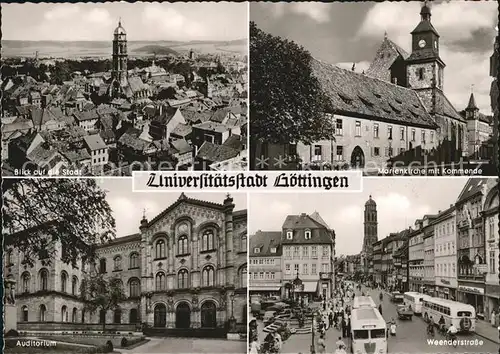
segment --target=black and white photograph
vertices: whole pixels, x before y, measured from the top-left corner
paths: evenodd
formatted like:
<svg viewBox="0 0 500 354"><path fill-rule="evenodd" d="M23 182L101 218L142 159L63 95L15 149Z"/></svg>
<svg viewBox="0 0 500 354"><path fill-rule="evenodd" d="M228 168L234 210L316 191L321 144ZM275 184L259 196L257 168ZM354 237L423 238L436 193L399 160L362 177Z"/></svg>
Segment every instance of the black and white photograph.
<svg viewBox="0 0 500 354"><path fill-rule="evenodd" d="M498 23L498 3L487 1L386 1L382 2L282 3L250 3L250 170L362 170L365 175L441 175L497 176L498 94L497 78L498 56L495 52Z"/></svg>
<svg viewBox="0 0 500 354"><path fill-rule="evenodd" d="M500 343L498 329L500 325L499 244L499 207L498 178L409 178L370 178L365 180L363 192L341 195L283 193L277 194L253 193L249 195L249 295L251 316L249 320L249 352L255 353L497 353Z"/></svg>
<svg viewBox="0 0 500 354"><path fill-rule="evenodd" d="M214 353L246 353L248 316L247 301L247 193L133 193L129 178L87 179L24 178L20 179L6 179L3 184L4 202L3 218L4 260L3 269L5 289L4 319L5 353Z"/></svg>
<svg viewBox="0 0 500 354"><path fill-rule="evenodd" d="M17 176L130 176L133 170L247 170L248 5L244 3L216 2L180 3L104 2L100 3L40 3L6 4L2 6L2 66L1 70L2 108L1 113L3 174Z"/></svg>

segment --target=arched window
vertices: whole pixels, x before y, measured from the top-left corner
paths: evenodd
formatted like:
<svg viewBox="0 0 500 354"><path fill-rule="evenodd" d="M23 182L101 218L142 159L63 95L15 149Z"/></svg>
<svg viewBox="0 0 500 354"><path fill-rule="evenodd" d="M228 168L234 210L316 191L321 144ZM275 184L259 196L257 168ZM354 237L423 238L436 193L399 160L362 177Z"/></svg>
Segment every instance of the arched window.
<svg viewBox="0 0 500 354"><path fill-rule="evenodd" d="M184 255L189 254L188 245L188 237L185 235L178 237L177 251L178 255Z"/></svg>
<svg viewBox="0 0 500 354"><path fill-rule="evenodd" d="M209 229L210 230L205 230L202 235L202 251L214 250L214 235L213 230Z"/></svg>
<svg viewBox="0 0 500 354"><path fill-rule="evenodd" d="M78 278L75 276L73 276L72 279L72 295L77 295L78 289Z"/></svg>
<svg viewBox="0 0 500 354"><path fill-rule="evenodd" d="M166 249L165 240L161 239L157 241L155 247L155 251L156 259L166 258Z"/></svg>
<svg viewBox="0 0 500 354"><path fill-rule="evenodd" d="M67 292L67 281L68 277L67 273L63 271L61 274L61 291L63 292Z"/></svg>
<svg viewBox="0 0 500 354"><path fill-rule="evenodd" d="M22 321L24 322L28 322L29 320L28 312L28 308L27 306L23 306L22 309Z"/></svg>
<svg viewBox="0 0 500 354"><path fill-rule="evenodd" d="M107 259L103 258L101 260L100 258L99 265L99 272L102 274L107 272L106 267L106 260Z"/></svg>
<svg viewBox="0 0 500 354"><path fill-rule="evenodd" d="M39 273L39 284L40 290L44 291L48 290L48 271L45 269L41 269Z"/></svg>
<svg viewBox="0 0 500 354"><path fill-rule="evenodd" d="M203 268L202 275L202 285L205 287L214 286L215 284L215 272L213 266L207 266Z"/></svg>
<svg viewBox="0 0 500 354"><path fill-rule="evenodd" d="M137 279L135 278L130 280L129 285L130 297L139 297L140 295L141 290L140 289L140 281Z"/></svg>
<svg viewBox="0 0 500 354"><path fill-rule="evenodd" d="M75 323L77 322L77 308L75 308L77 307L73 308L72 313L72 322Z"/></svg>
<svg viewBox="0 0 500 354"><path fill-rule="evenodd" d="M118 324L122 323L121 322L121 319L122 313L121 309L117 309L114 311L113 322L113 323Z"/></svg>
<svg viewBox="0 0 500 354"><path fill-rule="evenodd" d="M39 321L41 322L45 322L46 320L46 309L45 305L41 304L39 308Z"/></svg>
<svg viewBox="0 0 500 354"><path fill-rule="evenodd" d="M24 272L22 275L22 292L24 293L28 293L30 290L30 275L28 272Z"/></svg>
<svg viewBox="0 0 500 354"><path fill-rule="evenodd" d="M61 322L68 322L68 313L67 308L64 304L61 309Z"/></svg>
<svg viewBox="0 0 500 354"><path fill-rule="evenodd" d="M138 323L138 313L137 309L131 309L129 313L129 323Z"/></svg>
<svg viewBox="0 0 500 354"><path fill-rule="evenodd" d="M243 252L247 252L247 235L245 234L243 234L241 238L241 242L240 251Z"/></svg>
<svg viewBox="0 0 500 354"><path fill-rule="evenodd" d="M239 276L240 280L240 287L245 288L247 287L247 266L245 265L240 268L240 272Z"/></svg>
<svg viewBox="0 0 500 354"><path fill-rule="evenodd" d="M158 291L166 290L166 277L164 272L160 272L156 274L156 288L155 286L157 292Z"/></svg>
<svg viewBox="0 0 500 354"><path fill-rule="evenodd" d="M122 258L121 256L117 256L115 257L114 258L114 270L117 271L122 270Z"/></svg>
<svg viewBox="0 0 500 354"><path fill-rule="evenodd" d="M130 256L130 263L129 267L130 269L139 268L139 254L137 253L132 253Z"/></svg>
<svg viewBox="0 0 500 354"><path fill-rule="evenodd" d="M181 269L178 273L178 288L180 289L184 289L189 287L188 275L189 276L187 269Z"/></svg>

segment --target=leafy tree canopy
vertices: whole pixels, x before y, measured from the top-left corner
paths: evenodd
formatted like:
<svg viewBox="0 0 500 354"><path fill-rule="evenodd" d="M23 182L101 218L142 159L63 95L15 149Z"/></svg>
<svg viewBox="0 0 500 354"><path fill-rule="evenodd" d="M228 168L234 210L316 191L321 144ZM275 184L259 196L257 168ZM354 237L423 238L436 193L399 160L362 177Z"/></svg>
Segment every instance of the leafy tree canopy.
<svg viewBox="0 0 500 354"><path fill-rule="evenodd" d="M109 241L115 237L115 221L110 207L106 199L106 192L98 186L95 179L58 179L54 178L40 179L32 178L28 179L4 179L2 187L3 195L3 233L5 248L18 248L24 255L23 262L33 266L35 261L43 259L49 260L54 259L56 250L61 249L60 259L65 263L76 266L79 258L93 263L95 249L97 244Z"/></svg>
<svg viewBox="0 0 500 354"><path fill-rule="evenodd" d="M82 279L80 287L81 298L85 301L84 310L94 313L97 311L102 311L106 312L110 310L114 310L118 308L120 303L126 300L126 297L122 281L118 278L114 277L108 279L104 278L103 274L92 271L86 278ZM104 332L106 322L104 319L103 324L103 330Z"/></svg>
<svg viewBox="0 0 500 354"><path fill-rule="evenodd" d="M310 53L295 43L266 33L258 28L255 23L250 22L250 97L251 137L271 143L291 143L300 141L306 144L333 136L333 124L329 119L325 119L327 101L320 87L318 80L313 74L310 64L312 58Z"/></svg>

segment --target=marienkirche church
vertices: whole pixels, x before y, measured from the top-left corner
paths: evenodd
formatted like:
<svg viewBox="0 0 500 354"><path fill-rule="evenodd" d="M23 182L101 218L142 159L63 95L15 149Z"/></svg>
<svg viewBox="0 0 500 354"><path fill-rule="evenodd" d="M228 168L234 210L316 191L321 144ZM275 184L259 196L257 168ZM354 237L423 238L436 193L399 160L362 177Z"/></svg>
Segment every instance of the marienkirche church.
<svg viewBox="0 0 500 354"><path fill-rule="evenodd" d="M476 131L481 124L476 124L483 114L470 115L467 111L474 110L464 97L465 112L460 113L446 97L445 80L445 64L440 55L440 36L431 20L431 10L427 3L421 8L419 21L411 34L411 53L407 52L386 35L366 72L357 72L354 64L351 71L313 58L310 65L329 104L325 113L326 119L331 119L334 127L333 137L309 144L299 143L283 147L267 145L257 149L256 155L272 158L286 151L291 155L297 156L303 168L316 166L331 165L333 169L358 168L369 174L391 166L398 167L434 162L434 166L448 166L462 162L467 164L479 148L469 148L470 141L487 140L490 136L491 127L486 127L484 134ZM475 102L472 94L469 101Z"/></svg>

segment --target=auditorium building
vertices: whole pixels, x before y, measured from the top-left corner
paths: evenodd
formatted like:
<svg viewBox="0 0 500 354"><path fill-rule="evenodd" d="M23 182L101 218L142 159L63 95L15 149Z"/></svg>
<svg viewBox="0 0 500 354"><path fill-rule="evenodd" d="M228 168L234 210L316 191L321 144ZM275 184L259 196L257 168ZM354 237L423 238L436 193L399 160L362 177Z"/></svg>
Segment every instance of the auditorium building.
<svg viewBox="0 0 500 354"><path fill-rule="evenodd" d="M101 331L105 321L107 329L126 332L142 330L149 331L149 335L223 337L246 332L247 310L247 210L234 211L233 199L228 195L221 204L189 198L183 192L178 200L152 219L143 218L138 226L139 233L119 238L98 247L96 270L108 277L118 277L122 282L127 299L116 310L105 313L86 313L80 295L80 284L90 267L84 265L74 268L59 261L46 262L37 260L33 268L23 263L19 252L12 250L5 255L4 276L16 281L18 321L17 326L18 331L32 333L54 331Z"/></svg>

